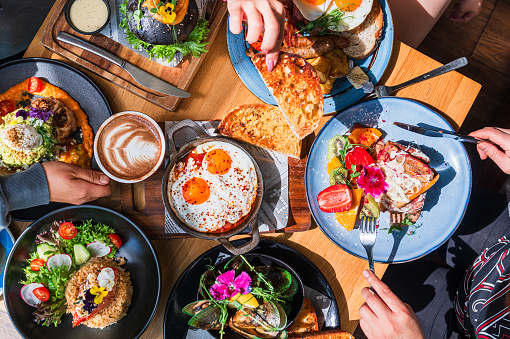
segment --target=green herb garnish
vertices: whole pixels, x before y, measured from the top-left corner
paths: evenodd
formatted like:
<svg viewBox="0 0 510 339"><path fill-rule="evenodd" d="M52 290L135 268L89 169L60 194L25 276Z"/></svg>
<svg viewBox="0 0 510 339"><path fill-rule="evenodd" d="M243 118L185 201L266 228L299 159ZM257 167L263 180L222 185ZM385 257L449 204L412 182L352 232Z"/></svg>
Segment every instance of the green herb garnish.
<svg viewBox="0 0 510 339"><path fill-rule="evenodd" d="M304 34L308 34L313 31L315 35L325 35L329 33L328 29L334 31L338 24L340 22L347 19L351 19L354 17L352 15L348 15L343 11L337 8L330 12L323 15L318 19L313 21L309 21L305 24L300 25L298 33ZM320 31L316 31L320 29Z"/></svg>

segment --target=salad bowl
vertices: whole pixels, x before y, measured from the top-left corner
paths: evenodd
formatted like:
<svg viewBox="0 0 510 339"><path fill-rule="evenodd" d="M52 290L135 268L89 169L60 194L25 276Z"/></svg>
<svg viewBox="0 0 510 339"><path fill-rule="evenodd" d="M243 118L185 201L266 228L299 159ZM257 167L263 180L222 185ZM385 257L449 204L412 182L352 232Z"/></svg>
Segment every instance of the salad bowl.
<svg viewBox="0 0 510 339"><path fill-rule="evenodd" d="M20 335L25 338L92 338L136 338L140 336L150 323L156 311L161 291L161 273L157 256L149 240L136 224L117 212L106 208L94 206L83 205L64 208L53 212L39 219L26 229L18 239L7 260L4 277L4 295L7 311L11 321ZM27 260L32 252L36 251L37 246L35 241L37 235L49 230L52 224L58 220L64 220L77 224L90 220L94 223L100 223L110 226L120 238L122 243L115 253L115 257L122 257L126 259L125 269L130 273L133 293L130 305L125 316L116 323L101 329L88 327L83 325L72 328L72 316L64 313L58 326L51 325L45 326L36 323L32 314L37 309L24 302L20 294L23 286L20 282L26 279L23 269L28 266Z"/></svg>

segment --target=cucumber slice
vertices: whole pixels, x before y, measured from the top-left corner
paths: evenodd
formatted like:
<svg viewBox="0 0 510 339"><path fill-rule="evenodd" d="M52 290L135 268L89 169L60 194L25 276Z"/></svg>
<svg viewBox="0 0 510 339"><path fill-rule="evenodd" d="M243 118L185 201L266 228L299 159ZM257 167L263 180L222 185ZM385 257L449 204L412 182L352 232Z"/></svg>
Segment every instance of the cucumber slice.
<svg viewBox="0 0 510 339"><path fill-rule="evenodd" d="M56 250L55 247L47 244L41 244L37 246L37 249L38 257L46 261L47 261L48 257L54 254L55 254Z"/></svg>
<svg viewBox="0 0 510 339"><path fill-rule="evenodd" d="M74 253L75 261L76 265L81 265L85 263L89 260L90 256L90 253L84 245L80 244L75 244L73 250L74 248Z"/></svg>

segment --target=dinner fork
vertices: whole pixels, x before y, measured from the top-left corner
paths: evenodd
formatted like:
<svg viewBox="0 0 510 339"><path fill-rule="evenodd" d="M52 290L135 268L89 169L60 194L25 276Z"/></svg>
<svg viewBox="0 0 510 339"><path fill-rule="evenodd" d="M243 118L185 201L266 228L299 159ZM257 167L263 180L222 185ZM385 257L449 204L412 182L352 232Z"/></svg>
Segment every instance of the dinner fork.
<svg viewBox="0 0 510 339"><path fill-rule="evenodd" d="M365 99L369 99L378 98L389 96L392 92L428 79L435 77L464 66L468 64L467 58L462 57L422 75L398 85L392 86L385 86L381 85L375 87L375 91L367 96Z"/></svg>
<svg viewBox="0 0 510 339"><path fill-rule="evenodd" d="M376 218L372 217L362 216L361 223L359 231L360 241L366 251L369 264L369 269L374 272L373 254L372 250L376 240Z"/></svg>

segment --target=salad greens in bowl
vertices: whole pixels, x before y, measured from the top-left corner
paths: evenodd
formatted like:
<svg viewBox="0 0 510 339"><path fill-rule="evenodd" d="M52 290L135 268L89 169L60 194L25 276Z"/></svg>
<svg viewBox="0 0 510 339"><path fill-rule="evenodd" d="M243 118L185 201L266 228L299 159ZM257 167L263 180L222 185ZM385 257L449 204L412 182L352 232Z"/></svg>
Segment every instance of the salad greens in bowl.
<svg viewBox="0 0 510 339"><path fill-rule="evenodd" d="M4 297L9 317L20 335L24 337L31 337L87 338L91 336L102 338L134 338L140 336L153 318L158 304L161 287L161 275L157 256L150 242L143 232L131 221L116 211L101 207L83 205L64 208L53 212L34 222L18 239L7 261L4 277ZM133 292L131 302L124 316L115 323L102 329L92 328L82 325L73 327L73 316L65 312L70 308L66 300L66 288L73 276L83 267L97 259L112 260L123 267L130 275ZM95 298L88 303L99 310L103 299L108 300L106 291L100 299L95 287Z"/></svg>

